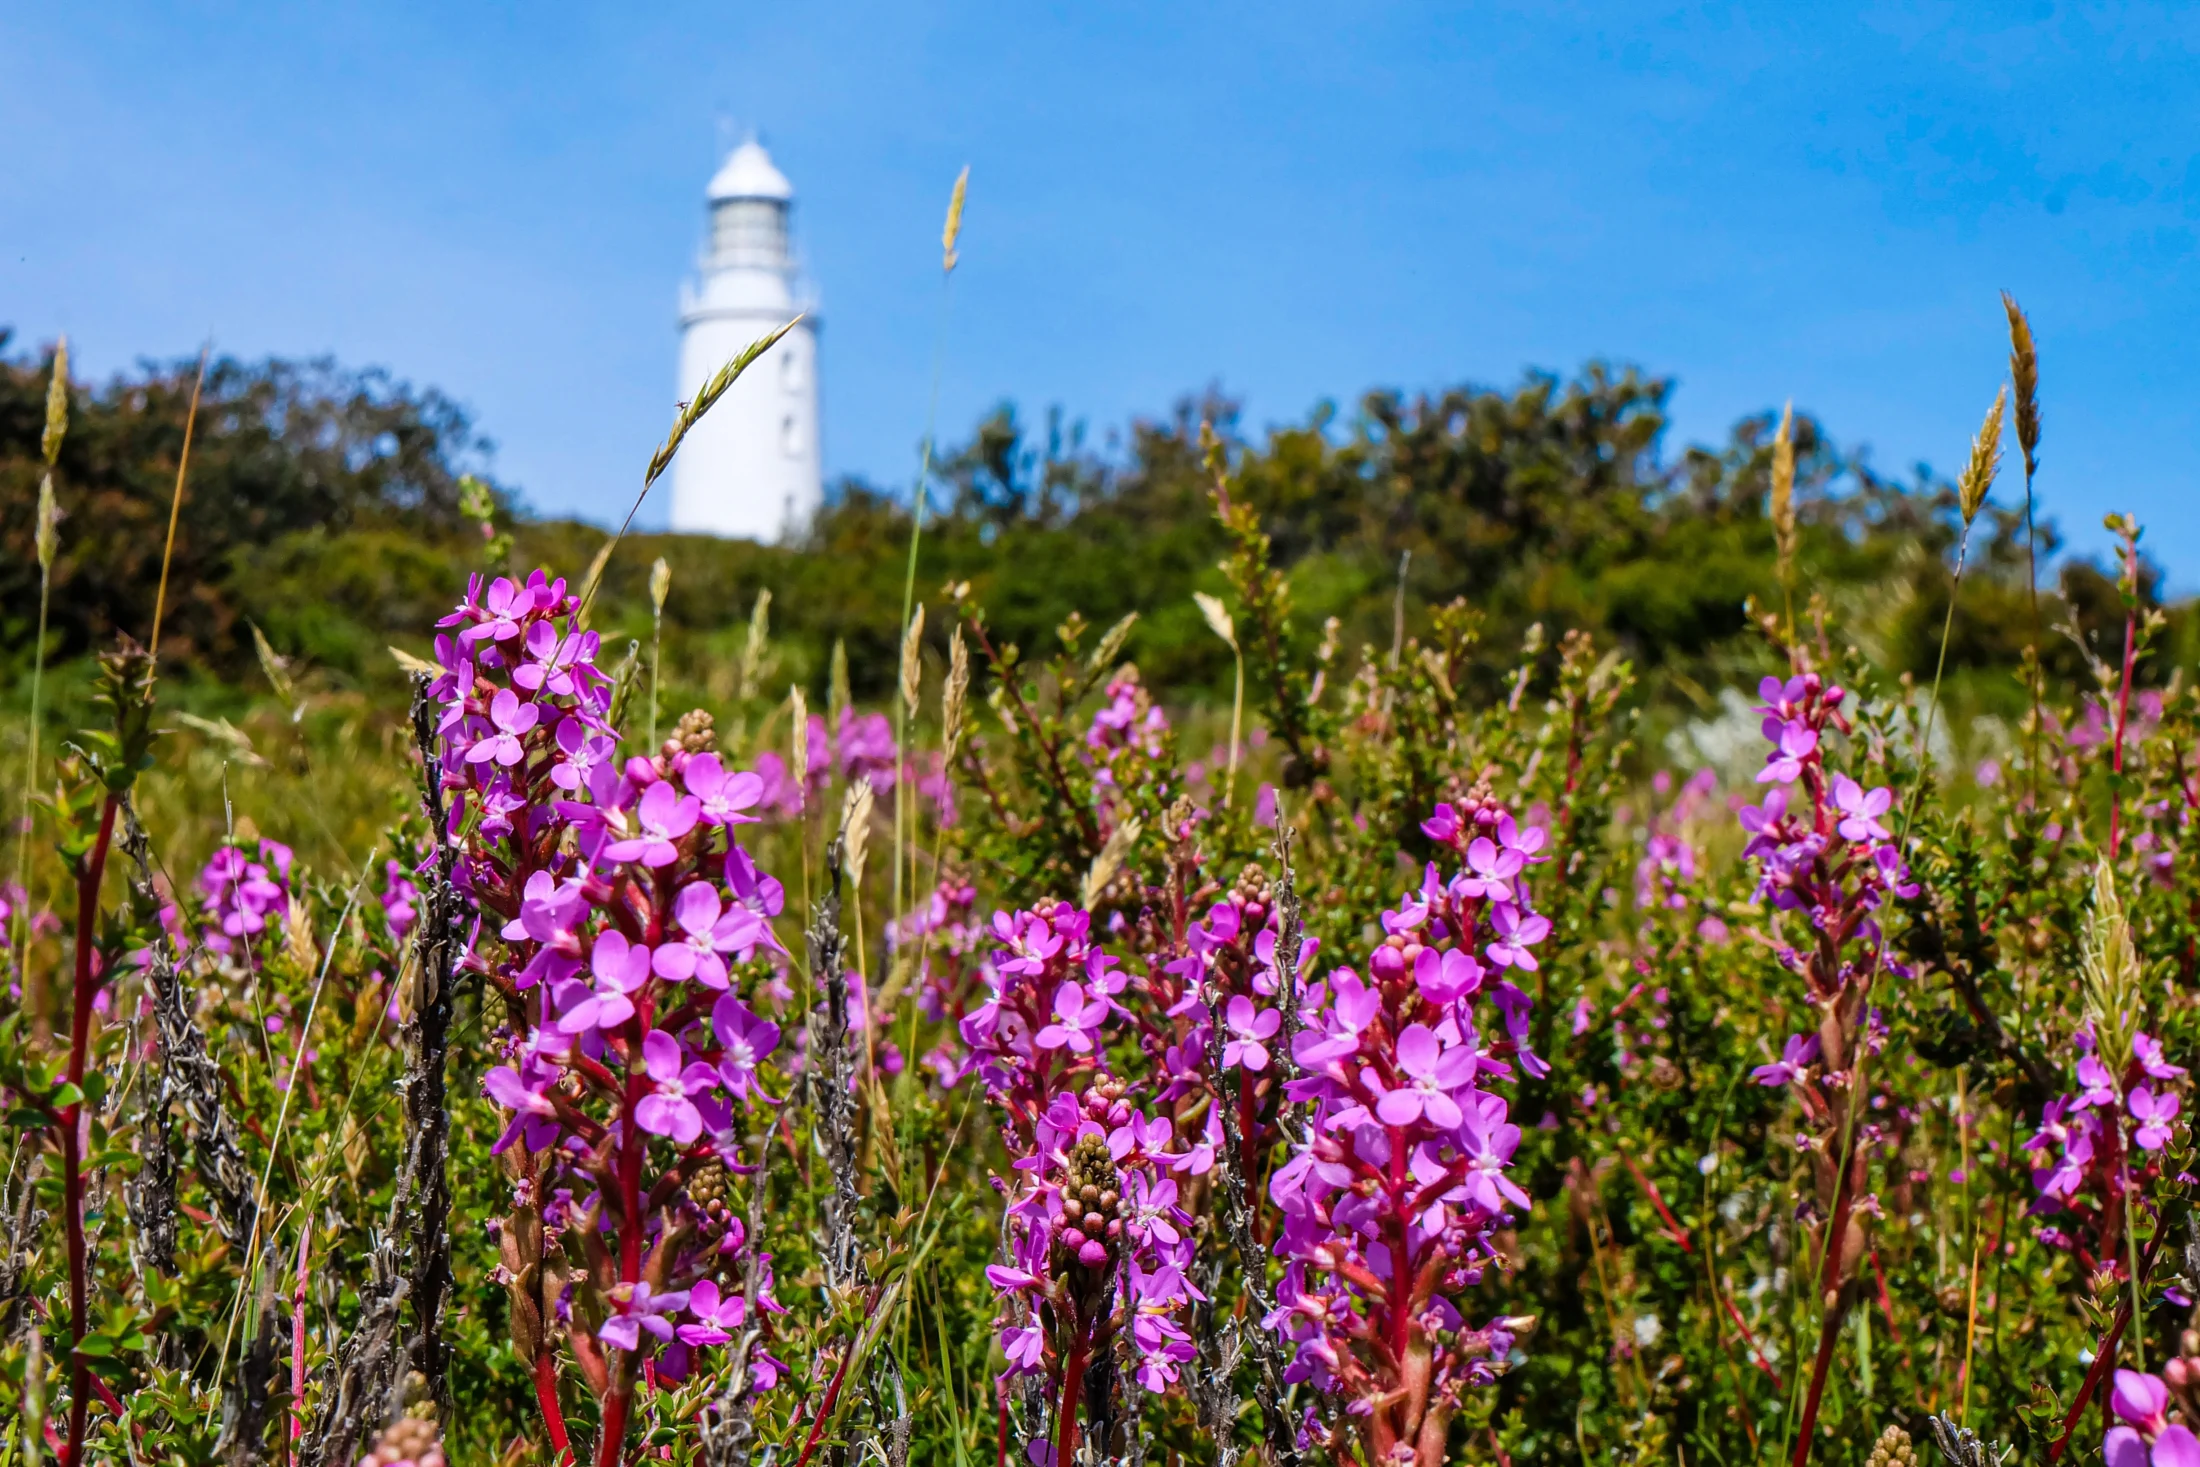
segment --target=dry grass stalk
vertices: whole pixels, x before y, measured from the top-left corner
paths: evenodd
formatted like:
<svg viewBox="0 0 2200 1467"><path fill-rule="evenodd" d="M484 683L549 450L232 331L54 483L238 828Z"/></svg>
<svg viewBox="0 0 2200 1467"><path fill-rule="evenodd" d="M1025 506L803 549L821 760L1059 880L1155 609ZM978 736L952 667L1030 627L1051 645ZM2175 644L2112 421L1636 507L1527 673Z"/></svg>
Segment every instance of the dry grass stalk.
<svg viewBox="0 0 2200 1467"><path fill-rule="evenodd" d="M1203 592L1194 592L1194 599L1211 630L1231 648L1235 662L1235 676L1228 770L1224 803L1226 808L1233 804L1235 781L1240 756L1245 675L1244 654L1236 636L1232 617L1219 598ZM1211 439L1211 428L1202 430ZM1210 454L1220 450L1211 446Z"/></svg>
<svg viewBox="0 0 2200 1467"><path fill-rule="evenodd" d="M660 556L653 562L649 584L649 589L654 616L661 619L671 583L671 572L667 560Z"/></svg>
<svg viewBox="0 0 2200 1467"><path fill-rule="evenodd" d="M952 273L959 261L956 247L959 239L970 171L966 164L959 173L952 190L943 230L943 273Z"/></svg>
<svg viewBox="0 0 2200 1467"><path fill-rule="evenodd" d="M899 674L899 689L906 714L912 719L916 714L921 694L922 662L921 658L922 638L925 622L925 608L920 602L908 622L901 648Z"/></svg>
<svg viewBox="0 0 2200 1467"><path fill-rule="evenodd" d="M67 345L65 336L57 343L40 446L44 464L38 496L35 547L40 570L40 595L37 640L35 647L27 755L20 808L16 879L27 887L33 793L40 765L40 737L42 726L42 678L49 622L51 571L57 554L59 511L51 474L66 432L68 411ZM33 964L25 978L24 1005L30 1019L32 1048L42 1050L53 1038L46 1007L47 987L43 966ZM20 953L27 943L30 903L17 902L15 944Z"/></svg>
<svg viewBox="0 0 2200 1467"><path fill-rule="evenodd" d="M606 540L592 559L581 580L581 597L585 622L585 608L591 604L611 554L617 543L616 536Z"/></svg>
<svg viewBox="0 0 2200 1467"><path fill-rule="evenodd" d="M829 727L838 730L843 715L852 704L852 697L849 667L844 639L836 639L830 657L828 681L828 701L827 718Z"/></svg>
<svg viewBox="0 0 2200 1467"><path fill-rule="evenodd" d="M157 659L165 604L165 596L180 517L180 508L186 483L190 455L210 350L210 342L202 349L187 416L186 427L176 475L156 597L156 603L148 649L149 655Z"/></svg>
<svg viewBox="0 0 2200 1467"><path fill-rule="evenodd" d="M1997 396L1973 442L1968 459L1958 481L1958 501L1966 531L1983 505L1999 469L2001 454L2001 442L2007 398L2007 388L1997 391Z"/></svg>
<svg viewBox="0 0 2200 1467"><path fill-rule="evenodd" d="M650 461L642 488L610 541L602 551L584 589L577 619L584 621L601 579L601 565L625 534L650 489L672 461L684 437L718 401L744 371L804 319L799 315L751 344L715 372L693 399L680 405L671 430Z"/></svg>
<svg viewBox="0 0 2200 1467"><path fill-rule="evenodd" d="M942 690L942 729L943 765L951 771L965 729L970 668L968 652L961 627L958 623L951 638L948 673Z"/></svg>
<svg viewBox="0 0 2200 1467"><path fill-rule="evenodd" d="M392 644L386 649L407 675L425 675L433 678L441 675L442 669L437 665Z"/></svg>
<svg viewBox="0 0 2200 1467"><path fill-rule="evenodd" d="M1125 858L1135 845L1142 831L1142 821L1131 817L1118 825L1109 835L1102 849L1091 865L1082 887L1080 905L1088 911L1122 868Z"/></svg>
<svg viewBox="0 0 2200 1467"><path fill-rule="evenodd" d="M652 606L651 672L648 724L648 748L653 756L657 749L659 690L661 678L661 638L663 611L671 583L671 571L668 563L661 555L653 562L649 582L649 590Z"/></svg>

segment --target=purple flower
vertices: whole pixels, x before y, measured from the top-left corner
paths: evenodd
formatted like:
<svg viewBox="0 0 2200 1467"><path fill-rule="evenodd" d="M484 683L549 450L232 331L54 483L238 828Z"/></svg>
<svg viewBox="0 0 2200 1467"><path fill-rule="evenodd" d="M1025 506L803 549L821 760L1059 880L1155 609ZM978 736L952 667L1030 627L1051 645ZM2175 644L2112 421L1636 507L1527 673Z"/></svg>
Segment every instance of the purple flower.
<svg viewBox="0 0 2200 1467"><path fill-rule="evenodd" d="M1440 1005L1450 1005L1478 993L1488 973L1483 965L1468 953L1456 948L1441 951L1424 947L1414 961L1414 978L1420 993L1429 1000Z"/></svg>
<svg viewBox="0 0 2200 1467"><path fill-rule="evenodd" d="M510 578L498 577L489 588L476 613L484 618L460 634L460 641L468 643L484 640L508 640L522 634L517 618L528 614L533 608L533 593L516 588ZM462 610L469 609L462 602Z"/></svg>
<svg viewBox="0 0 2200 1467"><path fill-rule="evenodd" d="M1767 766L1756 776L1759 783L1791 783L1801 775L1802 761L1816 750L1818 742L1817 731L1799 719L1789 719L1783 722L1775 716L1766 719L1765 736L1776 744L1775 750L1767 756Z"/></svg>
<svg viewBox="0 0 2200 1467"><path fill-rule="evenodd" d="M1080 984L1073 981L1064 983L1057 992L1053 1009L1054 1021L1039 1030L1033 1042L1041 1049L1056 1049L1066 1047L1078 1054L1092 1053L1097 1032L1109 1013L1109 1006L1104 999L1087 1000Z"/></svg>
<svg viewBox="0 0 2200 1467"><path fill-rule="evenodd" d="M2172 1080L2185 1077L2188 1072L2185 1068L2166 1063L2162 1043L2141 1031L2135 1034L2132 1043L2133 1057L2138 1060L2147 1076L2161 1080Z"/></svg>
<svg viewBox="0 0 2200 1467"><path fill-rule="evenodd" d="M1124 1229L1141 1241L1169 1245L1176 1245L1182 1236L1176 1223L1185 1216L1177 1205L1178 1189L1174 1180L1156 1177L1144 1169L1131 1172L1126 1185L1125 1196L1128 1206Z"/></svg>
<svg viewBox="0 0 2200 1467"><path fill-rule="evenodd" d="M699 800L699 816L705 823L720 826L755 822L758 817L744 813L759 803L764 791L764 781L752 772L727 772L715 753L704 752L690 759L683 774L683 780L689 792Z"/></svg>
<svg viewBox="0 0 2200 1467"><path fill-rule="evenodd" d="M629 996L649 980L652 956L649 947L632 943L614 928L598 935L590 963L595 982L593 990L582 989L578 984L566 984L571 999L557 1025L566 1034L581 1034L591 1030L614 1028L632 1018L636 1010Z"/></svg>
<svg viewBox="0 0 2200 1467"><path fill-rule="evenodd" d="M1225 1045L1222 1063L1225 1068L1243 1067L1256 1072L1264 1070L1269 1062L1269 1050L1264 1042L1274 1036L1281 1024L1281 1014L1274 1009L1255 1009L1254 1001L1242 994L1233 997L1225 1009L1225 1021L1229 1037Z"/></svg>
<svg viewBox="0 0 2200 1467"><path fill-rule="evenodd" d="M1469 875L1459 883L1460 895L1503 902L1513 902L1514 894L1510 882L1524 868L1526 861L1522 852L1515 849L1502 849L1487 837L1478 837L1469 845L1466 855Z"/></svg>
<svg viewBox="0 0 2200 1467"><path fill-rule="evenodd" d="M742 1325L746 1316L746 1297L740 1292L722 1292L716 1280L706 1277L695 1284L689 1292L686 1310L695 1323L679 1325L677 1330L680 1340L692 1346L725 1344Z"/></svg>
<svg viewBox="0 0 2200 1467"><path fill-rule="evenodd" d="M780 1026L756 1015L746 1004L729 994L719 999L712 1010L712 1023L724 1047L718 1071L729 1093L743 1098L753 1095L767 1099L757 1081L758 1066L776 1050L781 1038Z"/></svg>
<svg viewBox="0 0 2200 1467"><path fill-rule="evenodd" d="M508 767L518 764L524 756L522 737L536 727L542 711L535 703L522 703L510 689L500 689L490 702L489 717L496 732L476 741L465 754L469 762L482 763L493 759L500 766Z"/></svg>
<svg viewBox="0 0 2200 1467"><path fill-rule="evenodd" d="M1752 1079L1763 1086L1785 1086L1800 1082L1811 1064L1817 1060L1820 1052L1820 1040L1814 1035L1792 1035L1785 1041L1781 1060L1757 1067L1752 1072Z"/></svg>
<svg viewBox="0 0 2200 1467"><path fill-rule="evenodd" d="M1530 1197L1505 1174L1521 1135L1520 1128L1508 1122L1505 1102L1498 1096L1480 1095L1466 1108L1460 1133L1462 1146L1471 1164L1465 1183L1469 1200L1489 1214L1501 1212L1507 1203L1524 1209L1530 1206Z"/></svg>
<svg viewBox="0 0 2200 1467"><path fill-rule="evenodd" d="M615 756L616 746L614 740L592 730L577 717L567 716L559 724L553 737L560 756L550 771L551 780L561 789L576 792L586 789L596 770L604 766Z"/></svg>
<svg viewBox="0 0 2200 1467"><path fill-rule="evenodd" d="M2173 1134L2173 1123L2179 1112L2180 1103L2177 1094L2166 1091L2157 1096L2145 1084L2133 1087L2128 1099L2129 1114L2139 1123L2133 1138L2143 1150L2158 1150L2170 1140Z"/></svg>
<svg viewBox="0 0 2200 1467"><path fill-rule="evenodd" d="M1537 971L1538 964L1530 948L1550 934L1550 920L1538 914L1526 912L1509 902L1499 902L1492 908L1491 919L1501 939L1490 943L1486 951L1491 962L1501 967L1517 967L1525 971Z"/></svg>
<svg viewBox="0 0 2200 1467"><path fill-rule="evenodd" d="M622 1349L633 1350L639 1347L641 1333L646 1332L661 1341L671 1341L676 1331L671 1318L686 1308L691 1294L687 1290L656 1291L646 1280L615 1285L605 1297L613 1312L596 1332L599 1338Z"/></svg>
<svg viewBox="0 0 2200 1467"><path fill-rule="evenodd" d="M635 1124L642 1130L669 1138L682 1147L693 1143L702 1131L702 1118L690 1094L707 1091L719 1082L718 1071L698 1061L687 1061L681 1044L671 1033L654 1029L643 1040L646 1070L655 1088L635 1105Z"/></svg>
<svg viewBox="0 0 2200 1467"><path fill-rule="evenodd" d="M556 1108L549 1095L560 1073L557 1067L531 1055L517 1069L502 1065L489 1071L482 1082L487 1097L515 1113L505 1132L491 1148L493 1154L500 1154L516 1140L524 1140L529 1151L538 1152L550 1148L560 1130Z"/></svg>
<svg viewBox="0 0 2200 1467"><path fill-rule="evenodd" d="M2111 1405L2116 1416L2123 1421L2137 1427L2151 1438L2165 1429L2168 1394L2165 1383L2155 1375L2119 1368L2115 1373Z"/></svg>
<svg viewBox="0 0 2200 1467"><path fill-rule="evenodd" d="M700 802L694 797L680 795L669 782L653 783L639 801L635 815L641 834L612 843L603 850L603 859L614 862L636 862L656 869L670 864L678 858L674 843L692 831L699 820Z"/></svg>
<svg viewBox="0 0 2200 1467"><path fill-rule="evenodd" d="M1892 791L1884 786L1874 789L1867 794L1855 780L1845 774L1834 779L1833 796L1835 806L1845 816L1838 824L1838 833L1848 841L1892 840L1892 833L1879 821L1892 805Z"/></svg>
<svg viewBox="0 0 2200 1467"><path fill-rule="evenodd" d="M1447 1130L1460 1126L1463 1112L1450 1091L1472 1084L1476 1067L1472 1052L1459 1048L1445 1049L1429 1026L1415 1022L1397 1036L1397 1067L1405 1082L1381 1095L1375 1113L1385 1125L1404 1126L1426 1116L1431 1124Z"/></svg>
<svg viewBox="0 0 2200 1467"><path fill-rule="evenodd" d="M744 908L723 906L717 892L707 882L694 882L681 889L673 907L675 932L655 948L652 958L653 972L672 981L692 981L722 992L728 988L728 970L722 953L753 950L764 927L763 920Z"/></svg>

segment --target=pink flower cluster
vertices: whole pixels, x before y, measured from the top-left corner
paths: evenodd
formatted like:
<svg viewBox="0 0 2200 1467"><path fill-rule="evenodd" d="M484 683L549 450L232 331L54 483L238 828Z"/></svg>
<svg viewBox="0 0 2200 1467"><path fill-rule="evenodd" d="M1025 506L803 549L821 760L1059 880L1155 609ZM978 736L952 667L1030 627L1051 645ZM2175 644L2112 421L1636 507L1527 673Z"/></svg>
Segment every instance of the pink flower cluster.
<svg viewBox="0 0 2200 1467"><path fill-rule="evenodd" d="M2038 1131L2022 1145L2038 1157L2032 1179L2040 1194L2030 1210L2034 1216L2061 1217L2068 1227L2046 1222L2036 1232L2044 1242L2077 1255L2088 1266L2122 1267L2123 1260L2107 1250L2125 1198L2131 1193L2132 1173L2153 1170L2153 1162L2141 1160L2140 1153L2160 1152L2173 1138L2182 1103L2176 1089L2187 1078L2187 1070L2167 1062L2161 1042L2142 1032L2133 1037L2129 1059L2117 1073L2100 1057L2092 1024L2087 1023L2075 1035L2080 1056L2076 1068L2077 1089L2046 1104Z"/></svg>
<svg viewBox="0 0 2200 1467"><path fill-rule="evenodd" d="M209 949L226 955L236 950L239 944L252 949L271 921L279 927L287 918L289 895L287 886L293 859L292 849L278 842L262 838L258 844L259 861L252 860L239 846L225 845L212 855L197 880L205 900L206 925L202 940Z"/></svg>
<svg viewBox="0 0 2200 1467"><path fill-rule="evenodd" d="M497 1152L520 1146L532 1166L518 1201L541 1206L546 1232L576 1237L589 1266L558 1306L605 1411L605 1435L620 1434L641 1360L657 1350L656 1374L676 1378L694 1347L723 1343L741 1322L747 1299L731 1278L747 1242L736 1218L691 1196L690 1184L705 1172L740 1171L741 1107L770 1102L762 1070L781 1033L743 1001L740 966L779 947L770 924L784 902L779 884L760 871L735 836L762 789L755 775L727 770L716 753L670 741L652 757L619 758L595 635L576 626L577 598L539 571L522 584L474 581L436 641L444 771L459 882L483 911L483 941L471 957L524 1022L505 1036L506 1061L486 1076L486 1092L512 1115ZM781 1367L762 1356L755 1384L769 1385ZM598 1346L621 1352L607 1366Z"/></svg>
<svg viewBox="0 0 2200 1467"><path fill-rule="evenodd" d="M1446 881L1432 864L1420 889L1381 916L1385 936L1369 956L1365 974L1341 967L1310 991L1292 1055L1303 1075L1286 1092L1312 1108L1305 1142L1273 1176L1268 1190L1284 1219L1274 1250L1287 1263L1271 1325L1297 1346L1289 1377L1345 1399L1349 1427L1366 1435L1366 1461L1441 1462L1446 1426L1464 1391L1504 1372L1523 1320L1469 1326L1458 1301L1498 1259L1493 1237L1530 1199L1506 1174L1521 1133L1487 1080L1547 1072L1528 1044L1531 1001L1507 974L1536 970L1534 950L1551 928L1532 907L1525 877L1546 843L1542 828L1522 827L1494 801L1479 796L1459 808L1441 804L1423 830L1463 858L1463 868ZM1504 1038L1483 1033L1494 1016Z"/></svg>
<svg viewBox="0 0 2200 1467"><path fill-rule="evenodd" d="M1742 808L1739 821L1749 836L1743 855L1759 867L1758 897L1777 909L1806 915L1815 936L1806 946L1781 948L1781 962L1806 978L1813 1003L1831 1012L1857 1002L1879 969L1903 976L1907 971L1888 953L1877 914L1890 896L1909 897L1918 893L1889 828L1894 794L1885 786L1867 790L1853 777L1826 768L1824 738L1829 729L1847 733L1844 690L1806 672L1783 681L1769 676L1760 684L1764 736L1772 745L1757 781L1774 786L1760 805ZM1795 1086L1815 1118L1827 1113L1823 1098L1803 1083L1810 1065L1822 1057L1821 1039L1791 1036L1780 1061L1752 1072L1759 1084ZM1829 1057L1839 1073L1854 1059L1851 1029L1861 1017L1866 1042L1878 1047L1877 1011L1827 1020L1842 1037L1841 1052ZM1801 785L1804 802L1791 809L1789 786Z"/></svg>

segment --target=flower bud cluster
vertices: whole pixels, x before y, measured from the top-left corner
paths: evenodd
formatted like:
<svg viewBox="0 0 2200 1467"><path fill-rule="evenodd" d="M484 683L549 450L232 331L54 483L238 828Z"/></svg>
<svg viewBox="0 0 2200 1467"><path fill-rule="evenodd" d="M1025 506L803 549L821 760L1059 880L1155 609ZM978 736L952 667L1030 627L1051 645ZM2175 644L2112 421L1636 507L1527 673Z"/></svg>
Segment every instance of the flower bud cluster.
<svg viewBox="0 0 2200 1467"><path fill-rule="evenodd" d="M1194 1254L1193 1226L1167 1170L1184 1160L1167 1150L1175 1132L1168 1118L1150 1116L1134 1104L1128 1084L1108 1073L1105 1033L1127 981L1112 959L1089 940L1090 914L1062 902L994 916L993 988L959 1026L987 1096L997 1109L1012 1162L1004 1229L1006 1261L987 1270L1003 1307L997 1322L1010 1376L1046 1373L1058 1381L1079 1381L1086 1366L1120 1342L1135 1359L1135 1373L1148 1391L1165 1390L1195 1353L1180 1316L1200 1295L1186 1276Z"/></svg>

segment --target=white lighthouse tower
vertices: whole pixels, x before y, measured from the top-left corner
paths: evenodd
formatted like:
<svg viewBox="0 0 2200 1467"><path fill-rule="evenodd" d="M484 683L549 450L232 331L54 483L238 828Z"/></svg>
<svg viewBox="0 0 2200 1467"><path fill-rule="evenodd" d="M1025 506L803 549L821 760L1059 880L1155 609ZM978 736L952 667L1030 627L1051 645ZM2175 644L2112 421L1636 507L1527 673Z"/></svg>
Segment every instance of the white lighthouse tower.
<svg viewBox="0 0 2200 1467"><path fill-rule="evenodd" d="M774 540L805 527L822 498L815 318L812 314L743 374L686 438L672 467L671 528L678 531ZM698 260L699 278L683 286L678 387L681 401L689 401L725 362L810 304L800 296L787 228L793 188L759 143L751 139L733 150L708 186L708 238Z"/></svg>

